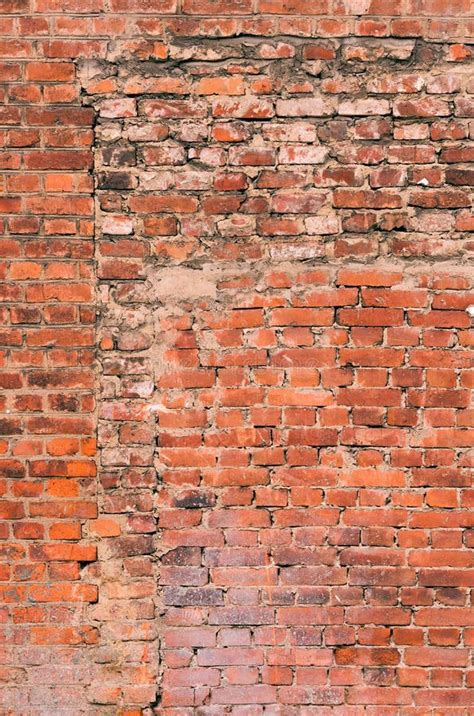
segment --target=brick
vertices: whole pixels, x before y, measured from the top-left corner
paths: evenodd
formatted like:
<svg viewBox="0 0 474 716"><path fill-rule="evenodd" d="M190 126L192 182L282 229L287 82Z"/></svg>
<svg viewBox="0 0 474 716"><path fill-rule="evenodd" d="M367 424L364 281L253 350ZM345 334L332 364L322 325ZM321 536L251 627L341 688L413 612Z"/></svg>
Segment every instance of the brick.
<svg viewBox="0 0 474 716"><path fill-rule="evenodd" d="M254 98L243 99L232 100L230 99L214 100L212 107L212 113L214 117L228 117L242 119L267 119L274 116L275 111L272 103L267 100Z"/></svg>
<svg viewBox="0 0 474 716"><path fill-rule="evenodd" d="M312 117L314 116L319 117L330 116L333 112L333 111L329 104L319 99L295 99L293 100L279 100L276 105L276 115L282 117L303 117L307 116Z"/></svg>
<svg viewBox="0 0 474 716"><path fill-rule="evenodd" d="M276 696L276 687L265 684L250 686L228 686L219 688L215 690L213 700L215 704L239 704L252 703L257 704L274 703Z"/></svg>
<svg viewBox="0 0 474 716"><path fill-rule="evenodd" d="M323 163L327 156L327 150L323 147L318 146L296 145L290 145L285 147L281 147L279 151L279 163L284 164L293 165L318 164Z"/></svg>
<svg viewBox="0 0 474 716"><path fill-rule="evenodd" d="M472 87L469 76L468 0L318 0L308 5L299 0L142 0L5 0L0 32L1 166L0 319L0 434L0 584L4 646L2 707L9 712L101 711L137 716L159 707L164 716L233 712L238 716L325 714L420 716L428 710L463 712L471 707L468 649L474 642L468 591L473 588L471 495L472 437L471 277L469 273Z"/></svg>
<svg viewBox="0 0 474 716"><path fill-rule="evenodd" d="M344 101L339 104L338 111L340 115L346 116L380 115L389 114L390 110L390 106L387 100L367 99L366 100Z"/></svg>
<svg viewBox="0 0 474 716"><path fill-rule="evenodd" d="M225 78L217 77L202 78L198 83L196 89L197 94L210 95L241 95L245 93L244 84L242 78L238 77Z"/></svg>
<svg viewBox="0 0 474 716"><path fill-rule="evenodd" d="M394 194L382 191L360 191L344 189L337 189L334 193L334 205L339 208L364 208L364 207L376 209L389 208L393 209L401 207L401 203L399 195Z"/></svg>

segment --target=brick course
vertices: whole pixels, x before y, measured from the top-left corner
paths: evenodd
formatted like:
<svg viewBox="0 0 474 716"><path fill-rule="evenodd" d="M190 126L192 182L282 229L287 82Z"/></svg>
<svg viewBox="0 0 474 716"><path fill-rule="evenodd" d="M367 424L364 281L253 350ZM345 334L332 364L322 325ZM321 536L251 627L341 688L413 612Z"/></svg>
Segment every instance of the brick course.
<svg viewBox="0 0 474 716"><path fill-rule="evenodd" d="M468 0L171 0L3 0L0 20L1 146L1 309L0 569L2 654L0 713L188 716L379 716L467 716L473 712L473 457L472 262L472 17Z"/></svg>

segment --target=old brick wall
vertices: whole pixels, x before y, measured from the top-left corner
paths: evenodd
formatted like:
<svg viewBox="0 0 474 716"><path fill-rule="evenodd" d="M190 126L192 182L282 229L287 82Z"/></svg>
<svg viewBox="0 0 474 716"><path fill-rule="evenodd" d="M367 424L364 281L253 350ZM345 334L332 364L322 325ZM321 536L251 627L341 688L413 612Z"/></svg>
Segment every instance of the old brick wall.
<svg viewBox="0 0 474 716"><path fill-rule="evenodd" d="M474 711L472 652L474 633L472 334L472 220L473 144L472 12L467 0L5 0L0 3L1 153L1 284L0 553L1 714L100 714L184 716L379 716L467 716Z"/></svg>

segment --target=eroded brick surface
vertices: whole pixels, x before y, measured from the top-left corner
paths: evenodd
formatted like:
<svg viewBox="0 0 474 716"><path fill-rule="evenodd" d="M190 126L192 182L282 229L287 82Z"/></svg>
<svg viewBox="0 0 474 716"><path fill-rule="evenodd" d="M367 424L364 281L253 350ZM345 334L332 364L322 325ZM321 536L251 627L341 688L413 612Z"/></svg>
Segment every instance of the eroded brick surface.
<svg viewBox="0 0 474 716"><path fill-rule="evenodd" d="M472 498L472 287L472 58L470 4L465 0L342 0L292 1L118 0L98 1L8 0L2 8L0 52L5 104L1 112L3 305L1 478L2 636L5 645L0 706L4 714L161 714L168 716L362 716L467 716L472 712Z"/></svg>

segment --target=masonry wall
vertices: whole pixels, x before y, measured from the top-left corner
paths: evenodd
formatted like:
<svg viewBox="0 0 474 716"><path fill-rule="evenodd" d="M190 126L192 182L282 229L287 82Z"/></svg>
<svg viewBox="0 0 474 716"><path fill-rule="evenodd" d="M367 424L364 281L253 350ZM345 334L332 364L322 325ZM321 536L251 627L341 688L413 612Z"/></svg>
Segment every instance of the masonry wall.
<svg viewBox="0 0 474 716"><path fill-rule="evenodd" d="M473 473L472 232L473 137L472 17L468 0L181 0L4 0L0 7L1 277L0 517L1 663L0 713L201 716L379 716L467 716L474 710L472 652L474 642Z"/></svg>

